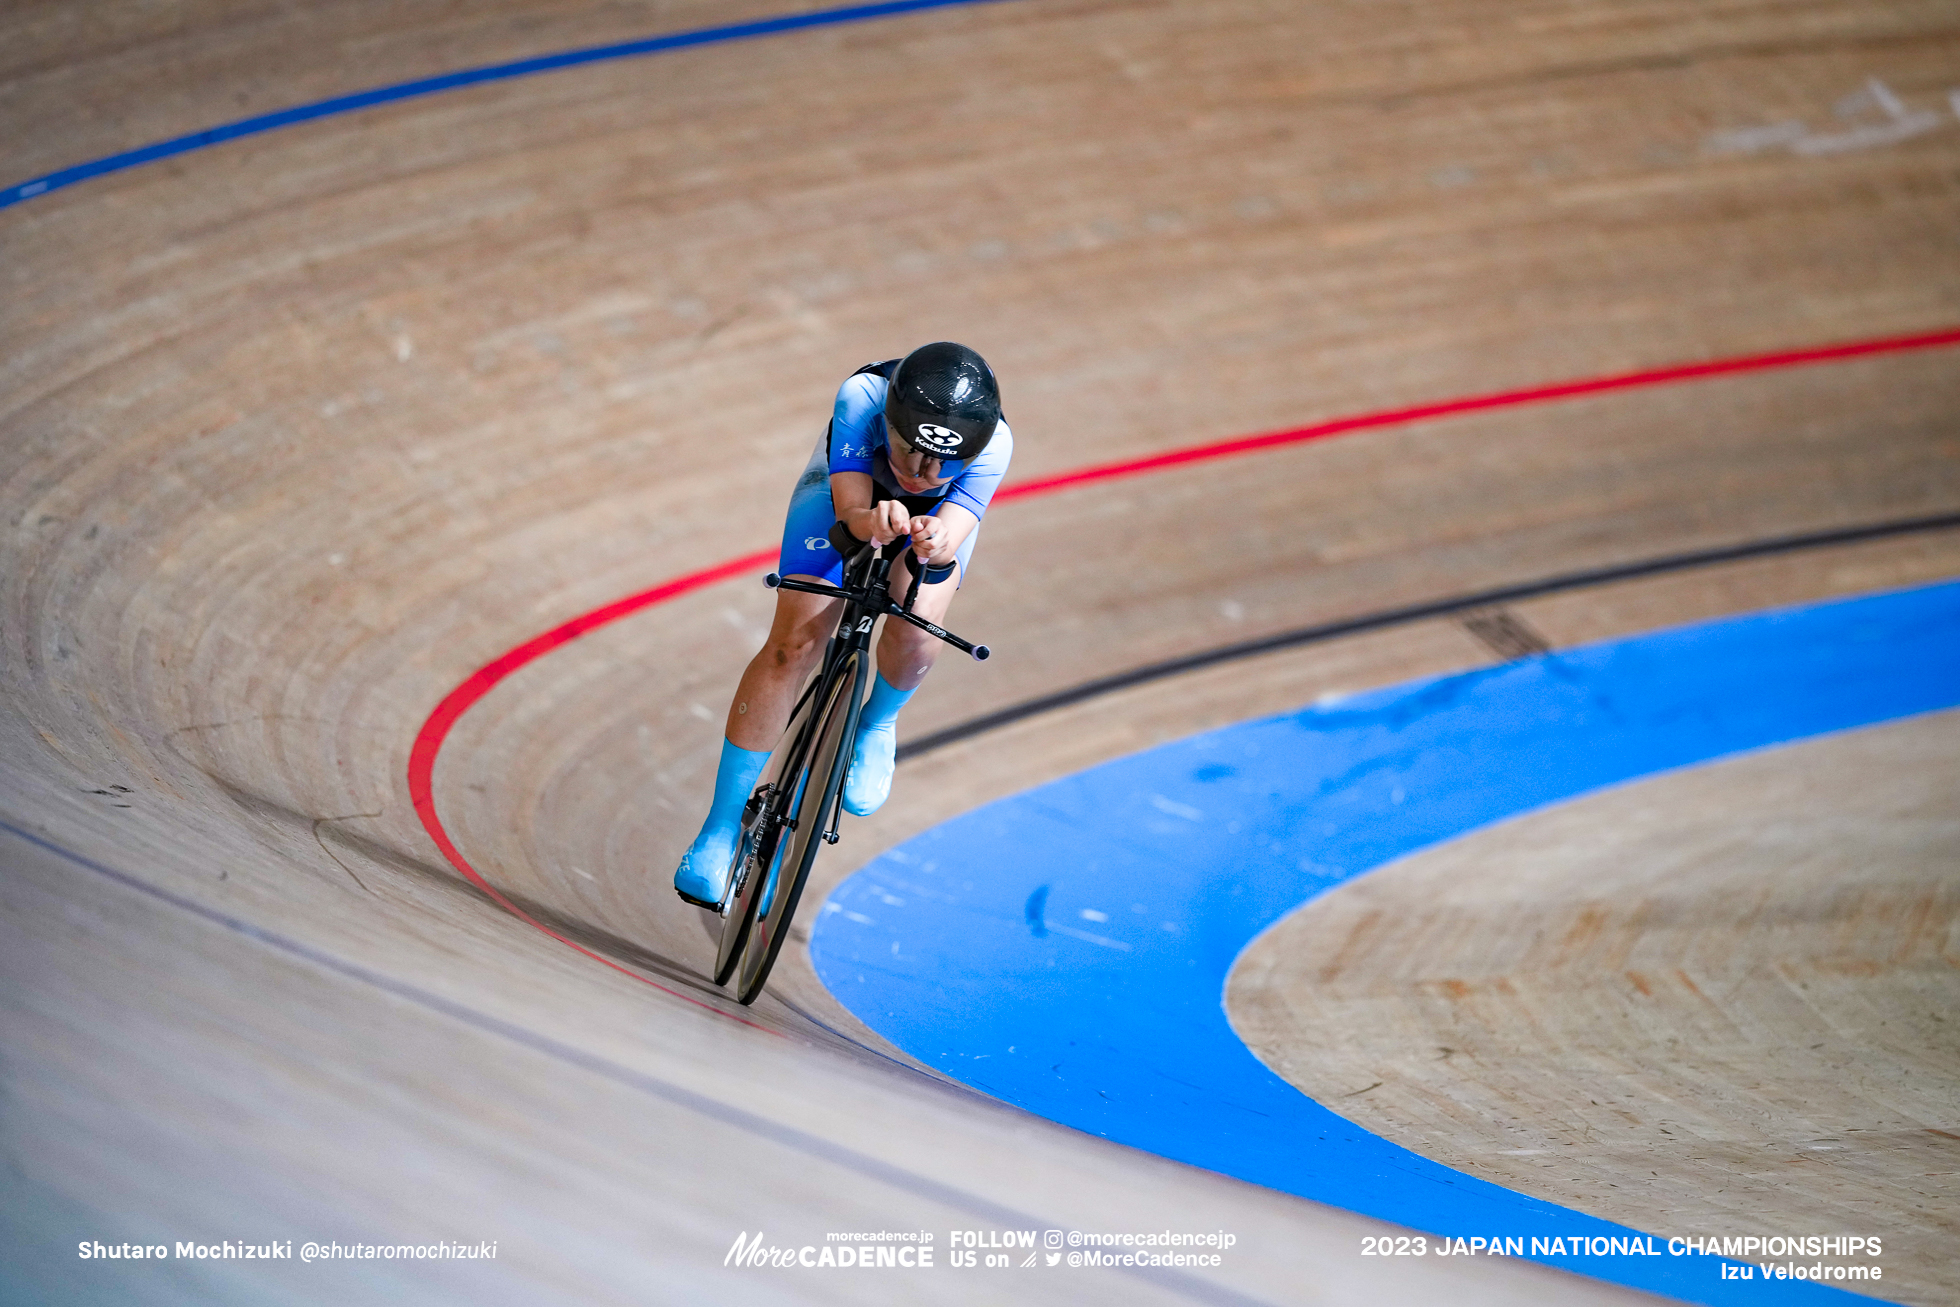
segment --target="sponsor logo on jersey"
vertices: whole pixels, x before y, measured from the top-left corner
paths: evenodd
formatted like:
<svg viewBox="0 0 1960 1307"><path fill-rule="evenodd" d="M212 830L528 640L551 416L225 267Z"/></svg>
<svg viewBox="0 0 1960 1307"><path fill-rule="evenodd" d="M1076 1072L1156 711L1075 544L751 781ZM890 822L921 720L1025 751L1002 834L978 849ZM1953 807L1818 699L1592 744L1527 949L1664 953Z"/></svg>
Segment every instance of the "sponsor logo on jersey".
<svg viewBox="0 0 1960 1307"><path fill-rule="evenodd" d="M820 537L810 536L805 538L804 545L810 549L828 549L832 547L827 539Z"/></svg>

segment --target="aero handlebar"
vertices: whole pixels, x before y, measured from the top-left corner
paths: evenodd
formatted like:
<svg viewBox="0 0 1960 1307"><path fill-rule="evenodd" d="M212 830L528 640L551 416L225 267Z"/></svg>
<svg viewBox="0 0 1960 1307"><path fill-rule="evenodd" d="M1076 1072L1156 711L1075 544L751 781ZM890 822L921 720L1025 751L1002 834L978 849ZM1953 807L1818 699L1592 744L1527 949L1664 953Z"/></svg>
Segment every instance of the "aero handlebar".
<svg viewBox="0 0 1960 1307"><path fill-rule="evenodd" d="M937 567L923 564L910 549L909 539L899 538L882 547L885 559L894 559L904 553L913 577L903 604L897 603L885 591L873 592L869 585L861 588L848 586L851 568L872 545L851 535L841 521L831 527L830 542L846 560L846 588L788 579L773 571L764 577L764 586L844 599L879 614L900 618L982 662L991 656L989 646L973 644L911 612L921 582L936 585L952 574L956 563Z"/></svg>

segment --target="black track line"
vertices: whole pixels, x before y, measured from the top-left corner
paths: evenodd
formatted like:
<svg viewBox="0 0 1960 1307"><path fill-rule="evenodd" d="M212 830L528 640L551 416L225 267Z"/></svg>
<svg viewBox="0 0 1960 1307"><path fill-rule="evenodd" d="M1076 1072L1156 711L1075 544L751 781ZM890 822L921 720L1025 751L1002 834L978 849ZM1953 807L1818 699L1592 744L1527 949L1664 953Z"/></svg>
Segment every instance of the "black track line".
<svg viewBox="0 0 1960 1307"><path fill-rule="evenodd" d="M1625 580L1770 555L1960 527L1960 513L1947 513L1755 541L1709 550L1677 554L1574 573L1372 613L1205 650L1088 681L955 724L900 745L896 759L906 761L1029 718L1141 684L1240 659L1497 604Z"/></svg>

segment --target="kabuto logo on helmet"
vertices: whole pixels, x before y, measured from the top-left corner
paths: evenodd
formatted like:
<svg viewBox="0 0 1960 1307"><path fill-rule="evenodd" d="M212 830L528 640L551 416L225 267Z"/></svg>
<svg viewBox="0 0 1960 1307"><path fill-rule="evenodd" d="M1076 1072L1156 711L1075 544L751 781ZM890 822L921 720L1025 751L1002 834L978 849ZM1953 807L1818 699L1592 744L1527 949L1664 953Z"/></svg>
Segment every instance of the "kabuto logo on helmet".
<svg viewBox="0 0 1960 1307"><path fill-rule="evenodd" d="M945 452L957 448L962 438L960 433L946 427L934 424L921 424L916 428L917 442L922 448L937 452Z"/></svg>

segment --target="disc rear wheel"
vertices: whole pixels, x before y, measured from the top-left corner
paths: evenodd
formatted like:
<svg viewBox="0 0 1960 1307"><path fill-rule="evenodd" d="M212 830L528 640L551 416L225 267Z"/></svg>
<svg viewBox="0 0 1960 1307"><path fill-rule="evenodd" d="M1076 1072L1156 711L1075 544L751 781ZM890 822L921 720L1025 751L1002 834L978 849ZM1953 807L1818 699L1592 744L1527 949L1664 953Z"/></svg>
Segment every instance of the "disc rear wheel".
<svg viewBox="0 0 1960 1307"><path fill-rule="evenodd" d="M779 746L772 755L744 809L740 837L734 853L713 979L716 985L725 985L741 960L764 885L768 882L781 849L781 837L811 750L820 678L814 678L798 699Z"/></svg>
<svg viewBox="0 0 1960 1307"><path fill-rule="evenodd" d="M739 961L754 918L761 869L770 866L776 852L779 815L774 804L775 786L766 781L755 793L745 808L740 839L735 852L713 979L716 985L725 985Z"/></svg>

